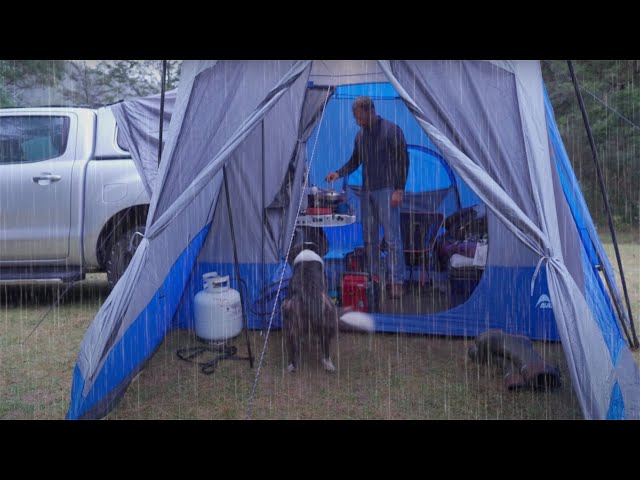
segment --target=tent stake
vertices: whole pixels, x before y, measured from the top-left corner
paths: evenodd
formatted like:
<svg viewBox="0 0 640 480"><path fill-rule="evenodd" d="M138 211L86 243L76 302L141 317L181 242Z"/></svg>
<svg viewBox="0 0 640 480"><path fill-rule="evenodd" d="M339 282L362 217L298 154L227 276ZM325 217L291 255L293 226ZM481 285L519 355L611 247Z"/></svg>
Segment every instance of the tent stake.
<svg viewBox="0 0 640 480"><path fill-rule="evenodd" d="M640 346L635 330L631 307L620 255L609 203L603 178L602 169L597 154L596 148L586 110L573 67L571 60L567 61L571 77L578 100L582 116L584 122L592 152L592 156L595 164L597 177L607 215L609 227L613 243L619 270L630 322L630 328L632 333L633 339L630 346L631 350L637 350ZM621 317L620 320L624 327L624 321Z"/></svg>
<svg viewBox="0 0 640 480"><path fill-rule="evenodd" d="M227 177L226 164L223 168L223 176L228 215L234 255L234 259L236 274L238 279L239 291L241 298L241 302L243 318L243 328L245 335L250 365L250 368L253 368L253 358L248 335L248 323L245 306L245 300L241 286L241 280L234 229L233 219L230 205L230 201Z"/></svg>

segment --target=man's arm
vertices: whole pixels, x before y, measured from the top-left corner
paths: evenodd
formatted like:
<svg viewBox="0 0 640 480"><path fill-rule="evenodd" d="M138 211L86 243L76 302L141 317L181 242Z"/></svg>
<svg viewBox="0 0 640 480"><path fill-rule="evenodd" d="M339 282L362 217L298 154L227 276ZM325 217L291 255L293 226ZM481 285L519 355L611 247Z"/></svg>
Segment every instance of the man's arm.
<svg viewBox="0 0 640 480"><path fill-rule="evenodd" d="M391 150L393 158L392 159L394 165L393 172L393 185L395 190L404 191L408 174L409 164L408 149L404 135L401 129L398 126L395 130L394 138L390 139L392 140Z"/></svg>
<svg viewBox="0 0 640 480"><path fill-rule="evenodd" d="M343 177L350 174L354 171L360 166L361 162L359 143L358 138L360 136L356 136L354 143L354 148L352 154L350 158L337 172L340 177Z"/></svg>

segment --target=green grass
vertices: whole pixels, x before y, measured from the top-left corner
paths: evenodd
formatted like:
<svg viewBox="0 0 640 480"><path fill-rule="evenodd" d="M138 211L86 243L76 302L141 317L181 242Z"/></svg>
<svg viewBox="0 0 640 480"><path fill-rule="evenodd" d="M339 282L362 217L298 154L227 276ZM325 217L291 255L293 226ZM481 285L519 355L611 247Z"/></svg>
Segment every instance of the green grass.
<svg viewBox="0 0 640 480"><path fill-rule="evenodd" d="M176 349L194 345L198 342L191 333L182 331L170 335L153 358L150 364L135 380L121 403L110 415L110 419L242 419L247 417L255 419L581 419L580 411L569 384L552 393L507 392L499 369L479 365L468 360L466 353L470 340L399 334L378 334L340 333L335 358L337 373L329 374L322 369L315 349L305 354L300 370L294 374L287 373L280 331L271 332L265 363L261 369L255 396L250 397L257 369L250 369L247 361L222 361L213 375L203 375L196 365L177 359ZM553 364L563 361L560 346L556 343L543 346L536 344L538 351L545 351L548 361ZM252 351L261 353L263 339L258 332L251 332ZM235 339L241 356L246 356L246 347L242 339ZM568 383L568 374L563 370L563 380Z"/></svg>
<svg viewBox="0 0 640 480"><path fill-rule="evenodd" d="M31 336L27 338L44 315L62 287L46 286L0 286L0 419L64 419L69 400L70 380L84 332L108 293L106 284L102 276L91 276L88 280L73 288L60 306L52 310Z"/></svg>
<svg viewBox="0 0 640 480"><path fill-rule="evenodd" d="M502 373L498 368L477 364L469 360L466 351L472 340L419 335L341 333L335 347L334 361L338 372L329 375L321 369L316 350L306 353L299 371L293 375L286 372L282 338L279 331L271 332L255 395L250 398L258 368L251 369L247 361L221 361L213 375L204 375L196 365L177 359L176 349L195 345L197 341L191 332L179 331L168 336L142 372L134 379L122 400L107 418L112 419L244 419L250 411L251 419L578 419L582 416L570 382L561 344L535 342L536 349L550 364L560 366L563 386L554 392L508 392L503 385ZM30 338L25 340L44 314L59 291L56 287L0 287L0 419L63 419L68 407L72 374L84 332L109 292L103 275L89 275L87 280L73 288L59 307L53 310ZM620 245L636 326L640 313L640 246L635 242ZM265 338L253 330L249 336L254 355L259 358ZM247 354L243 336L234 340L241 357ZM604 245L617 271L612 244Z"/></svg>
<svg viewBox="0 0 640 480"><path fill-rule="evenodd" d="M628 243L618 244L621 259L634 322L637 336L640 336L640 332L638 328L640 322L640 243ZM615 254L615 250L613 244L609 242L603 244L608 257L615 271L619 290L624 304L626 304L619 273L619 269ZM640 362L640 350L635 350L634 355L637 362Z"/></svg>

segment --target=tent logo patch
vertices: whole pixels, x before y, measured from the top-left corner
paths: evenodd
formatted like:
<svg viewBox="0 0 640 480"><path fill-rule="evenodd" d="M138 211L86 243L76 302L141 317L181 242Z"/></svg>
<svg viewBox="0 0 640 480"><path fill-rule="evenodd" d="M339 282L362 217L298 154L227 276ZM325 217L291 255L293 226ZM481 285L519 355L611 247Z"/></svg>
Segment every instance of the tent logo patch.
<svg viewBox="0 0 640 480"><path fill-rule="evenodd" d="M552 307L550 300L550 298L545 294L541 294L536 304L536 308L547 309L551 309Z"/></svg>

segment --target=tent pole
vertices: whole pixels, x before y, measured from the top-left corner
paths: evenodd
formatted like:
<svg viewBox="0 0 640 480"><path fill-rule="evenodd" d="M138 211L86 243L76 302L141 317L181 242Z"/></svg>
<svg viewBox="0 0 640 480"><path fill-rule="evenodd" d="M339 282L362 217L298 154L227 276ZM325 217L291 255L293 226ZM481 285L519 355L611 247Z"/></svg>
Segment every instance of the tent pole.
<svg viewBox="0 0 640 480"><path fill-rule="evenodd" d="M158 166L160 166L161 156L162 152L163 134L164 105L165 95L165 85L166 73L167 61L162 59L162 67L161 90L160 112L159 129L159 134L158 157Z"/></svg>
<svg viewBox="0 0 640 480"><path fill-rule="evenodd" d="M266 217L265 203L266 205L265 194L265 139L264 118L261 122L261 153L262 191L261 197L262 223L262 231L261 266L262 283L263 289L266 284L265 265L265 239ZM266 300L265 295L261 295L262 299L261 312L266 312ZM264 331L264 318L263 316L262 328Z"/></svg>
<svg viewBox="0 0 640 480"><path fill-rule="evenodd" d="M609 226L620 274L623 289L627 306L633 340L631 343L631 349L637 350L640 346L635 330L631 307L620 255L609 203L603 178L602 169L597 154L596 148L586 110L573 67L571 60L567 61L571 77L576 93L592 152L592 156L596 167L596 172L599 185L603 198ZM620 322L624 325L623 318Z"/></svg>
<svg viewBox="0 0 640 480"><path fill-rule="evenodd" d="M243 324L248 353L249 357L250 367L253 368L253 358L248 335L248 322L245 307L245 299L243 294L243 290L241 286L241 280L235 235L234 230L232 214L230 204L229 190L228 185L226 164L223 168L223 176L228 215L233 248L236 274L238 281L239 291L241 298L241 302L243 318Z"/></svg>

